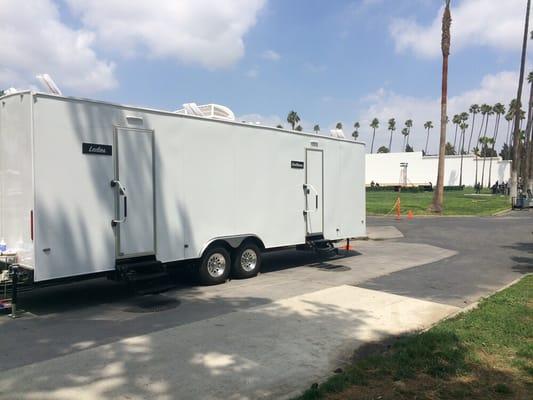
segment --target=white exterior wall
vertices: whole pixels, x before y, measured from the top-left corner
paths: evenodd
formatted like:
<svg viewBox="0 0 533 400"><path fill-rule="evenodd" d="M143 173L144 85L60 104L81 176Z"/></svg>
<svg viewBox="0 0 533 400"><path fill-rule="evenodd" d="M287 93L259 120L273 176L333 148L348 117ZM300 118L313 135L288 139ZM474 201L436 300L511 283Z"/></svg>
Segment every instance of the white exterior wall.
<svg viewBox="0 0 533 400"><path fill-rule="evenodd" d="M402 153L388 153L366 154L366 175L365 182L367 186L373 181L383 185L396 185L400 183L400 163L408 162L407 173L408 183L415 184L426 184L430 182L436 185L437 178L438 156L430 156L424 157L421 152L406 152ZM480 183L483 167L483 158L477 158L472 155L464 155L463 160L463 176L462 183L466 186L474 186L476 173L476 162L478 165L478 179ZM461 156L446 156L444 186L459 186ZM497 180L501 182L508 182L510 175L510 161L503 160L499 157L492 157L491 185ZM489 169L491 158L486 158L485 162L484 185L487 186Z"/></svg>
<svg viewBox="0 0 533 400"><path fill-rule="evenodd" d="M34 266L33 253L33 243L31 239L30 222L30 213L33 208L34 197L32 182L33 178L32 151L32 120L31 116L32 96L28 93L6 97L0 101L0 240L4 240L7 245L7 253L18 253L18 263L28 266Z"/></svg>
<svg viewBox="0 0 533 400"><path fill-rule="evenodd" d="M109 185L114 176L114 157L82 154L82 142L112 145L114 126L154 130L155 205L156 215L156 259L165 262L198 257L209 242L217 237L254 234L258 236L268 248L305 243L304 193L305 169L291 169L291 160L304 161L306 148L321 149L324 153L324 237L329 240L365 235L364 144L243 124L223 122L162 112L89 101L36 94L34 107L35 145L35 281L113 270L116 257L114 231L110 221L115 218L115 190ZM135 201L135 188L128 188L129 201ZM139 117L134 121L126 117Z"/></svg>

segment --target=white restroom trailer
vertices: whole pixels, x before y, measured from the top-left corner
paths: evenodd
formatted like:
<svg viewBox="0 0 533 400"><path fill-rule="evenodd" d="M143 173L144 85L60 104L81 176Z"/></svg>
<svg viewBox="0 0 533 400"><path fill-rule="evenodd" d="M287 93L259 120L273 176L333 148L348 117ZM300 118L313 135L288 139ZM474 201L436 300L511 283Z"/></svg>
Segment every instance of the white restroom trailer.
<svg viewBox="0 0 533 400"><path fill-rule="evenodd" d="M224 282L231 270L238 276L253 276L259 271L262 250L306 244L320 248L335 241L365 235L365 144L353 141L236 122L27 91L0 97L0 237L3 247L2 252L31 274L34 283L130 271L141 273L143 268L178 261L199 260L200 274L206 283Z"/></svg>

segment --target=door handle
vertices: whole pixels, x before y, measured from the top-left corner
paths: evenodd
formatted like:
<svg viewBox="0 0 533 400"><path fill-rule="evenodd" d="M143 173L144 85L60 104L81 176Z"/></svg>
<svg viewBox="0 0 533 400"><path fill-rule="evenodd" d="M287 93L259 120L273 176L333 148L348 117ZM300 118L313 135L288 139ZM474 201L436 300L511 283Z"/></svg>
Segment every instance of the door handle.
<svg viewBox="0 0 533 400"><path fill-rule="evenodd" d="M124 195L123 200L123 213L124 211L123 221L125 221L127 217L128 213L127 202L127 197L128 196Z"/></svg>
<svg viewBox="0 0 533 400"><path fill-rule="evenodd" d="M316 189L310 184L305 184L303 185L306 196L307 195L311 193L309 192L313 191L315 194L315 210L305 209L304 212L305 215L309 213L310 212L314 212L318 211L319 205L319 195Z"/></svg>
<svg viewBox="0 0 533 400"><path fill-rule="evenodd" d="M111 187L118 187L120 196L123 196L123 217L119 219L113 219L112 222L112 226L116 226L118 224L123 223L126 221L127 215L127 198L126 191L125 187L121 184L119 180L112 180L111 183Z"/></svg>

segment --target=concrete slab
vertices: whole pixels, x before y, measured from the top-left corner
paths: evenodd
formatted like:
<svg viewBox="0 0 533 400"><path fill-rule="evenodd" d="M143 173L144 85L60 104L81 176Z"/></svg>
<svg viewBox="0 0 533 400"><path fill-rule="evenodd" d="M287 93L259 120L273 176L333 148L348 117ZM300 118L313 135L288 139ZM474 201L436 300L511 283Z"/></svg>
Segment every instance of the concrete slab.
<svg viewBox="0 0 533 400"><path fill-rule="evenodd" d="M0 363L3 371L114 342L121 339L143 335L254 307L340 285L358 285L370 279L453 256L455 252L426 244L404 243L393 241L356 241L354 245L355 251L343 254L335 259L323 260L311 252L288 251L269 253L265 255L262 274L255 279L233 280L223 285L204 287L185 284L165 293L165 299L175 300L180 305L157 312L151 312L149 308L144 311L131 312L142 299L127 293L122 286L103 280L47 288L40 291L25 293L22 299L22 307L30 312L15 322L6 317L0 319Z"/></svg>
<svg viewBox="0 0 533 400"><path fill-rule="evenodd" d="M404 236L401 231L394 226L367 226L367 233L368 239L373 240L379 240L396 239L403 238Z"/></svg>
<svg viewBox="0 0 533 400"><path fill-rule="evenodd" d="M130 399L233 399L286 398L298 393L316 380L328 374L337 366L361 343L426 327L456 311L456 307L345 285L341 285L276 301L272 303L122 340L0 373L0 399Z"/></svg>

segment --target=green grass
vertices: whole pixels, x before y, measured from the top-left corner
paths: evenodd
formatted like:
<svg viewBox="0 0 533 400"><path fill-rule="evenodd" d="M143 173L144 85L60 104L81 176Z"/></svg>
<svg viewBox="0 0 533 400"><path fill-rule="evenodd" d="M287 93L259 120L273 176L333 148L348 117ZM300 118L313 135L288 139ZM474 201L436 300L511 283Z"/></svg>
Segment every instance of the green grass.
<svg viewBox="0 0 533 400"><path fill-rule="evenodd" d="M479 216L490 215L510 208L509 198L501 195L491 195L475 196L473 188L467 188L463 191L452 191L444 193L444 215L475 215ZM398 196L398 192L391 192L384 191L380 192L366 192L367 214L372 215L385 215L389 213L394 214L393 207ZM401 208L402 214L406 214L410 210L416 215L429 215L428 208L432 200L433 192L406 193L400 193L401 201ZM482 194L488 194L487 191Z"/></svg>
<svg viewBox="0 0 533 400"><path fill-rule="evenodd" d="M440 323L428 331L399 339L391 347L376 354L356 361L342 372L331 377L325 382L306 391L300 400L329 399L430 399L434 400L447 399L526 399L533 393L533 276L529 275L513 286L482 301L476 309Z"/></svg>

